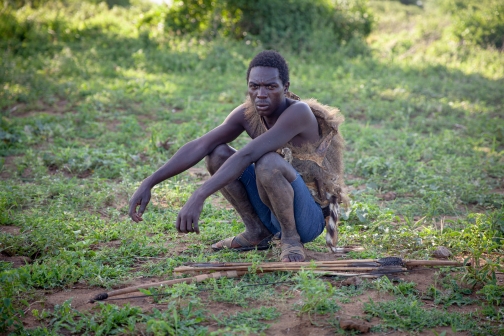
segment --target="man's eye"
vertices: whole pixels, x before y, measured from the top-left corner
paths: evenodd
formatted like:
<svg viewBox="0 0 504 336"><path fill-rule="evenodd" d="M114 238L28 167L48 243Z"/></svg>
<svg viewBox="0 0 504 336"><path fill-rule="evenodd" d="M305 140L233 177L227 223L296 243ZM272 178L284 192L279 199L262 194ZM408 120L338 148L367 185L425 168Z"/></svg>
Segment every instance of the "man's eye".
<svg viewBox="0 0 504 336"><path fill-rule="evenodd" d="M272 90L274 89L274 86L273 85L269 85L268 84L267 89Z"/></svg>

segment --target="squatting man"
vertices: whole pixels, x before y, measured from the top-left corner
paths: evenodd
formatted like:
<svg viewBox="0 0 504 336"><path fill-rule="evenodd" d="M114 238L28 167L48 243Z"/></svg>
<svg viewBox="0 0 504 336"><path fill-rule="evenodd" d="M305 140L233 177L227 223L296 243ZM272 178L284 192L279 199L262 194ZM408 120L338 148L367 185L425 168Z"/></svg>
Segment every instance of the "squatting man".
<svg viewBox="0 0 504 336"><path fill-rule="evenodd" d="M276 51L262 51L250 62L247 72L248 95L246 101L231 112L222 124L199 138L189 142L181 147L168 162L143 181L130 200L129 214L134 222L142 221L142 216L151 197L151 190L155 185L188 169L204 158L211 177L194 192L179 212L176 222L176 229L182 233L199 232L198 221L206 198L219 190L239 214L245 227L244 231L236 236L224 239L212 245L213 250L231 249L239 251L268 249L274 235L280 236L283 262L305 261L304 243L312 241L321 234L326 226L326 241L334 250L337 240L337 206L347 201L344 191L342 156L343 141L337 127L344 119L338 110L318 103L314 100L302 101L294 94L289 91L289 70L285 59ZM237 150L227 145L245 131L252 140L241 149Z"/></svg>

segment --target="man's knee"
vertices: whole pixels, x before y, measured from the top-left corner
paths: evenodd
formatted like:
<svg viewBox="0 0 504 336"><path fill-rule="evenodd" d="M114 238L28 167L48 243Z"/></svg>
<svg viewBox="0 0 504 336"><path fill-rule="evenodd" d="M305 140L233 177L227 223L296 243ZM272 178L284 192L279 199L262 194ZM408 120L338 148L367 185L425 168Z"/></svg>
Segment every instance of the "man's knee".
<svg viewBox="0 0 504 336"><path fill-rule="evenodd" d="M295 169L287 163L280 155L274 152L269 152L262 156L256 163L255 169L256 175L260 182L264 185L275 184L279 179L284 178L291 182L295 179L296 175Z"/></svg>
<svg viewBox="0 0 504 336"><path fill-rule="evenodd" d="M216 147L210 154L205 157L205 162L208 172L213 175L220 167L235 151L231 147L226 144L221 144Z"/></svg>

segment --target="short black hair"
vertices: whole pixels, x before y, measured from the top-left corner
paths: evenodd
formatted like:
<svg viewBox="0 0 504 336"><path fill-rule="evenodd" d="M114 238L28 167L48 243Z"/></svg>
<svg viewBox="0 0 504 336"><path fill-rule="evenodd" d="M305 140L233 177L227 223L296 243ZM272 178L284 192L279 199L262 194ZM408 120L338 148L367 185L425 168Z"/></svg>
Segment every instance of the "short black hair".
<svg viewBox="0 0 504 336"><path fill-rule="evenodd" d="M247 82L248 82L251 69L258 66L277 68L279 72L279 76L284 86L289 80L289 71L287 63L285 59L278 52L271 50L267 50L261 52L254 57L250 63L247 72Z"/></svg>

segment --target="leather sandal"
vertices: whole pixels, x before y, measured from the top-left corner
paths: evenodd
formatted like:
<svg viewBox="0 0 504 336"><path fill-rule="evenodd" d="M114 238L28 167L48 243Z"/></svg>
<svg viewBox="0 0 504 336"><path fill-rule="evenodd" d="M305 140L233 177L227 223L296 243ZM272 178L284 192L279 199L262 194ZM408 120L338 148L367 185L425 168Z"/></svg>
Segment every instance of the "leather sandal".
<svg viewBox="0 0 504 336"><path fill-rule="evenodd" d="M251 243L240 234L234 237L229 237L214 244L212 244L212 249L215 251L219 251L225 249L229 249L235 251L241 252L255 250L265 250L271 248L271 244L270 243L273 237L273 235L268 236L255 245ZM241 246L235 247L231 247L235 243ZM215 245L221 242L221 248Z"/></svg>

